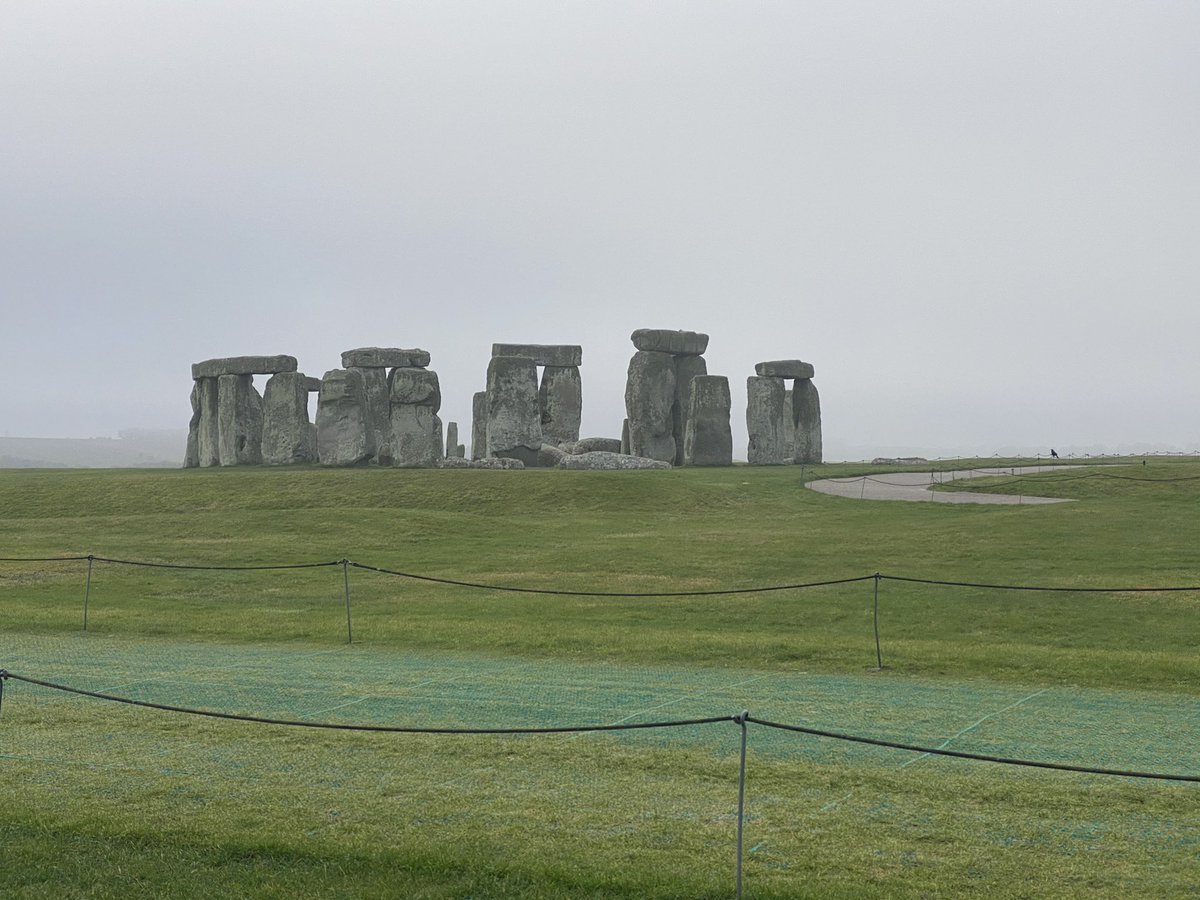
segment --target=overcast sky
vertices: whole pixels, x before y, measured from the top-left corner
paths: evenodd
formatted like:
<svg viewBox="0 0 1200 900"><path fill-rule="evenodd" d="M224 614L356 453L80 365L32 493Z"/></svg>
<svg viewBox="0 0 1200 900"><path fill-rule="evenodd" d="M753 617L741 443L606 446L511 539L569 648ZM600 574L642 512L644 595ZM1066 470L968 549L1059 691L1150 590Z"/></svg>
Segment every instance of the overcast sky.
<svg viewBox="0 0 1200 900"><path fill-rule="evenodd" d="M466 425L494 341L582 344L585 435L619 435L631 331L642 326L707 331L709 371L731 379L735 456L745 458L745 380L758 360L798 357L815 364L828 458L852 458L903 448L948 452L1135 445L1200 450L1200 2L783 2L327 3L3 0L0 4L0 435L97 437L133 427L186 428L192 361L243 354L294 354L309 375L337 367L341 350L368 345L427 348L442 382L444 420Z"/></svg>

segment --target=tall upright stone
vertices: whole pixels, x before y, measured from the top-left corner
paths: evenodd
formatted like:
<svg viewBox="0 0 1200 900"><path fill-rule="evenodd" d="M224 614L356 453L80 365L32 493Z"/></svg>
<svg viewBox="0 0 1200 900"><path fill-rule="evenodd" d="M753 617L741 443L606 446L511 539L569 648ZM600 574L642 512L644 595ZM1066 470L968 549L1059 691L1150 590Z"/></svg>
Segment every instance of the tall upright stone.
<svg viewBox="0 0 1200 900"><path fill-rule="evenodd" d="M799 378L794 382L793 407L795 430L795 439L793 461L797 464L820 464L823 460L821 417L819 395L811 378Z"/></svg>
<svg viewBox="0 0 1200 900"><path fill-rule="evenodd" d="M319 460L323 466L366 466L375 455L374 432L370 422L367 396L361 373L353 369L333 369L325 373L318 399L317 422L317 444Z"/></svg>
<svg viewBox="0 0 1200 900"><path fill-rule="evenodd" d="M749 376L747 380L747 402L746 419L749 442L747 460L750 465L781 465L786 458L792 455L792 446L786 438L785 425L786 390L784 378L766 376Z"/></svg>
<svg viewBox="0 0 1200 900"><path fill-rule="evenodd" d="M684 466L732 466L732 437L730 421L731 399L728 381L726 376L696 375L690 380L689 409L684 444Z"/></svg>
<svg viewBox="0 0 1200 900"><path fill-rule="evenodd" d="M790 457L794 453L795 439L795 424L793 399L795 390L790 388L785 391L782 419L783 446L786 450L785 456Z"/></svg>
<svg viewBox="0 0 1200 900"><path fill-rule="evenodd" d="M488 412L486 391L473 393L472 406L471 459L476 460L485 458L487 449L487 420Z"/></svg>
<svg viewBox="0 0 1200 900"><path fill-rule="evenodd" d="M197 425L197 447L198 465L202 467L220 466L219 428L218 419L218 381L216 377L202 377L194 381L196 391L200 407Z"/></svg>
<svg viewBox="0 0 1200 900"><path fill-rule="evenodd" d="M190 396L190 402L192 410L192 414L189 424L185 453L184 464L185 468L199 467L199 441L198 437L201 414L200 386L198 381L194 381Z"/></svg>
<svg viewBox="0 0 1200 900"><path fill-rule="evenodd" d="M248 374L225 374L217 377L218 411L218 445L220 466L261 464L262 459L262 399L253 384L253 376Z"/></svg>
<svg viewBox="0 0 1200 900"><path fill-rule="evenodd" d="M393 465L406 468L431 468L443 457L441 421L437 415L441 402L440 383L436 372L418 367L396 367L390 374L390 391Z"/></svg>
<svg viewBox="0 0 1200 900"><path fill-rule="evenodd" d="M629 418L623 419L622 430L620 441L620 448L619 453L626 456L631 455L630 442L630 427Z"/></svg>
<svg viewBox="0 0 1200 900"><path fill-rule="evenodd" d="M487 458L516 458L527 466L536 466L542 441L541 420L537 371L534 361L526 357L497 356L489 361L487 376Z"/></svg>
<svg viewBox="0 0 1200 900"><path fill-rule="evenodd" d="M673 410L676 394L675 357L668 352L639 350L630 359L625 396L629 425L629 452L633 455L673 463L676 459L676 447Z"/></svg>
<svg viewBox="0 0 1200 900"><path fill-rule="evenodd" d="M458 426L457 422L451 421L446 424L445 431L445 457L457 456L458 436Z"/></svg>
<svg viewBox="0 0 1200 900"><path fill-rule="evenodd" d="M308 413L308 379L302 373L276 373L267 382L263 396L263 419L262 462L268 465L286 465L312 462L315 458L316 449Z"/></svg>
<svg viewBox="0 0 1200 900"><path fill-rule="evenodd" d="M580 372L577 366L547 366L543 370L539 391L539 402L543 443L558 445L579 440L582 406L582 393Z"/></svg>
<svg viewBox="0 0 1200 900"><path fill-rule="evenodd" d="M392 464L392 428L391 424L388 373L385 368L374 366L354 366L349 368L359 373L362 379L366 396L367 422L373 433L372 435L375 448L375 460L379 465L387 466ZM355 350L343 354L344 359Z"/></svg>
<svg viewBox="0 0 1200 900"><path fill-rule="evenodd" d="M685 438L690 410L691 382L694 377L707 375L706 362L702 356L694 355L675 355L675 397L672 411L673 431L676 443L676 457L673 463L679 465L685 465Z"/></svg>

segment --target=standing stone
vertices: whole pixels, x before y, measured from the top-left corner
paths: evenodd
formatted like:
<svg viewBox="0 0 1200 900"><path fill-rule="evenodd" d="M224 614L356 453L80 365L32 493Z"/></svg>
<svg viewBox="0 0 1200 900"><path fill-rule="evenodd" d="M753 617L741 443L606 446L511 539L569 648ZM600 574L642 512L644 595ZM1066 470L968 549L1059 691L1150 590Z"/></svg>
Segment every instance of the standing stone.
<svg viewBox="0 0 1200 900"><path fill-rule="evenodd" d="M724 376L699 375L692 378L690 384L689 410L684 445L684 464L690 466L732 466L732 436L730 423L731 401L728 379Z"/></svg>
<svg viewBox="0 0 1200 900"><path fill-rule="evenodd" d="M786 392L784 379L779 377L751 376L747 378L747 402L746 419L749 442L747 460L750 465L779 465L792 453L792 444L787 441L785 431Z"/></svg>
<svg viewBox="0 0 1200 900"><path fill-rule="evenodd" d="M793 403L794 389L787 389L785 393L782 423L783 446L786 450L785 457L791 456L794 451L795 437L794 407Z"/></svg>
<svg viewBox="0 0 1200 900"><path fill-rule="evenodd" d="M458 427L457 422L452 421L446 424L445 433L445 457L453 457L457 455L458 439Z"/></svg>
<svg viewBox="0 0 1200 900"><path fill-rule="evenodd" d="M390 416L389 381L386 369L378 367L351 366L346 368L358 372L361 376L366 394L367 408L367 420L370 427L375 448L375 459L379 465L387 466L392 464L392 430ZM343 359L358 351L348 351L342 354Z"/></svg>
<svg viewBox="0 0 1200 900"><path fill-rule="evenodd" d="M579 440L582 405L582 393L580 372L577 366L547 366L543 370L539 392L539 402L543 442L556 445Z"/></svg>
<svg viewBox="0 0 1200 900"><path fill-rule="evenodd" d="M187 438L184 463L185 468L199 467L199 442L198 435L201 412L200 386L199 381L194 381L190 396L190 400L192 411Z"/></svg>
<svg viewBox="0 0 1200 900"><path fill-rule="evenodd" d="M301 373L279 373L268 379L263 396L263 419L262 462L268 465L285 465L312 462L311 430L308 413L308 379Z"/></svg>
<svg viewBox="0 0 1200 900"><path fill-rule="evenodd" d="M632 455L673 463L676 458L676 444L674 433L673 409L676 392L675 357L667 352L638 350L630 359L625 397L629 426L629 450Z"/></svg>
<svg viewBox="0 0 1200 900"><path fill-rule="evenodd" d="M693 377L707 375L706 362L702 356L690 355L688 356L677 356L675 360L675 394L672 412L673 432L676 443L676 452L675 465L683 465L685 437L690 406L690 384Z"/></svg>
<svg viewBox="0 0 1200 900"><path fill-rule="evenodd" d="M443 457L441 421L437 415L441 402L440 384L437 373L423 368L393 368L390 377L390 388L393 466L409 468L432 468Z"/></svg>
<svg viewBox="0 0 1200 900"><path fill-rule="evenodd" d="M630 431L629 418L623 419L622 432L620 440L620 446L619 455L631 455L630 450Z"/></svg>
<svg viewBox="0 0 1200 900"><path fill-rule="evenodd" d="M253 384L253 376L248 374L240 375L228 374L217 377L218 397L218 438L219 460L221 466L246 465L260 464L262 460L262 400Z"/></svg>
<svg viewBox="0 0 1200 900"><path fill-rule="evenodd" d="M487 458L516 458L527 466L536 466L542 442L539 390L536 366L530 358L501 356L490 359L487 375Z"/></svg>
<svg viewBox="0 0 1200 900"><path fill-rule="evenodd" d="M319 463L326 466L362 466L367 464L375 454L366 390L360 371L356 369L334 369L325 373L319 395L316 422Z"/></svg>
<svg viewBox="0 0 1200 900"><path fill-rule="evenodd" d="M472 406L471 460L483 459L486 455L487 441L487 391L473 393Z"/></svg>
<svg viewBox="0 0 1200 900"><path fill-rule="evenodd" d="M820 464L823 460L820 404L817 390L811 379L797 379L794 386L793 403L795 430L795 439L793 461L797 464Z"/></svg>
<svg viewBox="0 0 1200 900"><path fill-rule="evenodd" d="M219 466L220 460L218 414L218 381L216 377L202 377L193 382L197 388L200 412L197 428L197 441L198 465L202 467Z"/></svg>

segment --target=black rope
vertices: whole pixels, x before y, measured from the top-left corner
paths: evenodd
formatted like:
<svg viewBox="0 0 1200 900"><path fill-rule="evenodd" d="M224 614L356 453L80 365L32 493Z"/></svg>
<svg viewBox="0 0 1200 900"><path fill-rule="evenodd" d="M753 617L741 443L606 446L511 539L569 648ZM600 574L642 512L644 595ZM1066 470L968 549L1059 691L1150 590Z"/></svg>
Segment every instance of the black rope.
<svg viewBox="0 0 1200 900"><path fill-rule="evenodd" d="M875 575L816 582L733 589L683 591L641 592L579 591L575 590L545 589L478 583L403 572L352 562L350 566L367 571L422 581L477 589L545 595L628 598L639 598L717 596L784 591L845 584L871 580Z"/></svg>
<svg viewBox="0 0 1200 900"><path fill-rule="evenodd" d="M882 574L879 576L887 580L912 583L956 587L1037 592L1111 593L1200 592L1200 586L1134 587L1093 587L1071 586L1046 586L979 583L960 581L928 579Z"/></svg>
<svg viewBox="0 0 1200 900"><path fill-rule="evenodd" d="M144 567L170 569L234 571L250 571L304 569L335 566L342 565L342 560L314 563L259 565L234 565L230 566L189 564L159 563L118 559L95 556L82 559L92 558L101 562L138 567Z"/></svg>
<svg viewBox="0 0 1200 900"><path fill-rule="evenodd" d="M89 556L60 556L58 557L0 557L0 562L52 562L81 561L89 559Z"/></svg>
<svg viewBox="0 0 1200 900"><path fill-rule="evenodd" d="M932 755L946 756L1009 765L1110 776L1200 783L1200 775L1184 775L1123 770L1030 760L926 747L899 742L853 735L820 729L779 723L750 716L746 721L766 727L843 741L909 751Z"/></svg>
<svg viewBox="0 0 1200 900"><path fill-rule="evenodd" d="M472 728L367 725L361 724L316 722L300 720L289 720L198 709L131 699L100 692L95 692L21 675L2 669L3 677L51 689L91 698L158 710L212 718L276 725L349 731L422 734L465 735L507 735L577 733L684 727L736 721L736 716L729 715L681 720L670 720L654 722L540 727Z"/></svg>

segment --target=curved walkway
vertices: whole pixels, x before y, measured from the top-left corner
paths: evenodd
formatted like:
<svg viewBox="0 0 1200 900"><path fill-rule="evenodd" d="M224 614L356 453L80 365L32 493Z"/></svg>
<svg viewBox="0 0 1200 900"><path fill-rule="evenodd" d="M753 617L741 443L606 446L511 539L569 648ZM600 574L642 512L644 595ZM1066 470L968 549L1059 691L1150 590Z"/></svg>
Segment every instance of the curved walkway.
<svg viewBox="0 0 1200 900"><path fill-rule="evenodd" d="M932 490L935 484L971 478L1004 475L1017 475L1044 472L1051 468L1046 466L1019 466L996 468L977 468L953 471L921 472L897 472L848 478L822 479L808 483L807 487L822 493L856 499L926 502L998 504L1014 505L1071 502L1060 498L952 491L940 492ZM1054 470L1081 468L1086 466L1053 466Z"/></svg>

